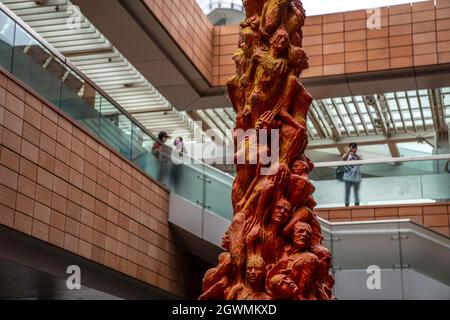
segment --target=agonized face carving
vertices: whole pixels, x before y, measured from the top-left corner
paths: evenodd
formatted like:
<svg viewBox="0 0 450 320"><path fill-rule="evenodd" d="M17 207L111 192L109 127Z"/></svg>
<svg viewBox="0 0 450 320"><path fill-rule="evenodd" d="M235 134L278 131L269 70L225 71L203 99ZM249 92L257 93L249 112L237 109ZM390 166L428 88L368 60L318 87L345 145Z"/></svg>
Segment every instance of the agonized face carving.
<svg viewBox="0 0 450 320"><path fill-rule="evenodd" d="M271 39L271 46L279 52L285 49L289 43L288 36L287 32L283 30L278 30L273 36Z"/></svg>
<svg viewBox="0 0 450 320"><path fill-rule="evenodd" d="M282 224L288 221L291 211L291 207L290 203L286 200L285 199L281 199L276 203L272 216L272 222L276 223L277 224Z"/></svg>
<svg viewBox="0 0 450 320"><path fill-rule="evenodd" d="M257 285L261 283L264 279L265 273L265 265L264 260L260 257L256 256L251 258L250 258L247 264L246 272L247 280L251 285Z"/></svg>
<svg viewBox="0 0 450 320"><path fill-rule="evenodd" d="M230 238L229 233L230 232L226 231L222 239L222 248L227 249L225 250L229 250L230 246L230 240L231 242Z"/></svg>
<svg viewBox="0 0 450 320"><path fill-rule="evenodd" d="M296 297L299 293L299 289L292 279L287 276L288 275L280 274L275 276L271 279L270 284L271 290L274 295L276 299L287 299Z"/></svg>
<svg viewBox="0 0 450 320"><path fill-rule="evenodd" d="M246 56L248 56L252 54L253 38L253 36L249 33L241 33L240 36L238 44L240 49L243 51Z"/></svg>
<svg viewBox="0 0 450 320"><path fill-rule="evenodd" d="M298 160L294 162L292 170L294 174L298 174L299 175L305 173L307 173L309 168L307 163L300 160Z"/></svg>
<svg viewBox="0 0 450 320"><path fill-rule="evenodd" d="M298 222L294 227L293 240L294 243L297 248L301 250L306 248L309 246L311 238L312 232L312 230L309 224L303 223Z"/></svg>

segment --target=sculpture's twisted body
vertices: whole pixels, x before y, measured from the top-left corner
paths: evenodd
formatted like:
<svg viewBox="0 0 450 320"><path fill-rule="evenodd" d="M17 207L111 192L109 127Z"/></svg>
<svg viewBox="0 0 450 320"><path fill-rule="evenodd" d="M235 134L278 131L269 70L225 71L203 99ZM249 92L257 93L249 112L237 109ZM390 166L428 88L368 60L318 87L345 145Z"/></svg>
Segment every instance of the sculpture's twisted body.
<svg viewBox="0 0 450 320"><path fill-rule="evenodd" d="M229 94L237 115L236 130L254 129L258 138L236 141L237 157L249 153L242 158L246 161L237 165L237 175L233 187L232 200L234 211L233 221L224 238L223 248L227 251L220 256L218 266L206 272L203 284L204 293L199 299L289 299L293 300L312 299L333 299L331 288L335 281L330 273L331 259L329 251L323 246L320 225L314 212L315 202L312 194L316 188L309 182L308 174L313 168L313 164L304 154L308 141L306 126L307 114L312 98L299 81L299 76L308 66L306 55L302 49L302 30L305 20L305 13L300 0L244 0L247 17L241 25L239 48L235 54L236 74L228 83ZM277 161L267 164L261 161L261 155L268 152L278 154ZM275 151L269 143L273 130L278 130L279 148ZM270 175L262 174L262 169L270 169ZM252 156L256 157L256 163L248 163ZM267 134L267 139L261 139L261 134Z"/></svg>

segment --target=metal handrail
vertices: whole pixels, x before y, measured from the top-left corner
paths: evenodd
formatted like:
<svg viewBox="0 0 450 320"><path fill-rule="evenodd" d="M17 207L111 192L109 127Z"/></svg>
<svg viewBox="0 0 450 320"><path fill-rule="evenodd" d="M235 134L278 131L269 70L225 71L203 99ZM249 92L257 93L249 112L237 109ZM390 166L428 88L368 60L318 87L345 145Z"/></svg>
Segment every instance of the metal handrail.
<svg viewBox="0 0 450 320"><path fill-rule="evenodd" d="M77 67L67 58L63 55L44 39L29 26L19 17L13 13L10 9L0 2L0 10L4 12L8 17L32 36L35 40L63 63L80 78L92 87L104 98L115 107L135 125L146 134L154 141L158 141L157 137L152 133L138 121L110 96L90 79ZM196 160L195 161L212 170L222 174L227 177L228 175L214 167L206 163ZM165 147L172 149L171 147L167 146Z"/></svg>
<svg viewBox="0 0 450 320"><path fill-rule="evenodd" d="M381 164L387 163L391 163L414 162L419 161L442 160L450 160L450 154L446 154L442 155L423 156L411 157L403 157L381 158L377 159L359 160L345 161L325 162L315 163L315 167L318 168L329 167L346 166L350 164L353 165Z"/></svg>
<svg viewBox="0 0 450 320"><path fill-rule="evenodd" d="M240 12L244 12L244 6L234 2L229 2L218 0L209 0L207 4L203 5L202 8L205 11L209 12L209 13L216 9L230 9L235 10Z"/></svg>

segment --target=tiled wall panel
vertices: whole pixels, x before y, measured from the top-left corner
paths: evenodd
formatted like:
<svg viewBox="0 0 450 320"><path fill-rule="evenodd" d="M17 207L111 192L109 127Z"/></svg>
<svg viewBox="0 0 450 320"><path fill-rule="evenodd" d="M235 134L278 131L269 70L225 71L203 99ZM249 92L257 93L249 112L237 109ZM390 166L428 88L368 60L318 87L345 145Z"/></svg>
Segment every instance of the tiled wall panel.
<svg viewBox="0 0 450 320"><path fill-rule="evenodd" d="M196 67L211 84L213 77L212 71L213 59L213 40L214 32L213 27L198 5L195 0L142 0L148 7L159 21Z"/></svg>
<svg viewBox="0 0 450 320"><path fill-rule="evenodd" d="M0 224L44 241L182 297L191 298L201 280L194 265L196 259L175 245L168 225L168 191L145 175L114 151L97 140L58 110L36 97L1 70L0 75Z"/></svg>
<svg viewBox="0 0 450 320"><path fill-rule="evenodd" d="M321 209L317 209L316 212L319 216L332 222L353 221L387 220L394 219L410 219L418 224L422 224L446 236L450 236L450 203L445 203L441 204L425 204L409 205L387 206L370 206L358 207Z"/></svg>
<svg viewBox="0 0 450 320"><path fill-rule="evenodd" d="M381 8L380 29L368 29L367 21L373 13L363 10L308 17L304 29L304 48L310 57L310 68L302 74L306 78L357 73L372 71L414 67L419 66L450 63L450 0L433 0ZM195 65L214 86L222 86L235 73L232 56L237 46L239 30L239 25L214 27L209 23L194 0L183 1L143 0L161 22Z"/></svg>

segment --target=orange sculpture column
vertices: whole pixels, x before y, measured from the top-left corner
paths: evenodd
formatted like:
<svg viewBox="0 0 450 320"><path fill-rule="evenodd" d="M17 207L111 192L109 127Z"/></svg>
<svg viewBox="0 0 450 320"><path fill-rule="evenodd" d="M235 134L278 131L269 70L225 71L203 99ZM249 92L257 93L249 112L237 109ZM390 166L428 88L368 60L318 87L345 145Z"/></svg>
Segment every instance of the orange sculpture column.
<svg viewBox="0 0 450 320"><path fill-rule="evenodd" d="M236 120L235 139L237 167L237 175L233 185L232 198L234 213L233 221L223 240L223 248L227 251L220 255L218 265L206 273L203 282L203 293L199 299L254 300L327 300L334 299L332 292L334 279L331 273L331 254L322 244L322 233L314 208L316 204L312 195L315 189L308 177L314 166L304 153L308 143L306 124L308 110L312 102L312 98L302 85L298 77L308 66L308 59L302 48L302 30L305 20L305 13L301 0L243 0L247 19L241 24L239 46L234 56L236 75L227 82L230 97L237 115Z"/></svg>

